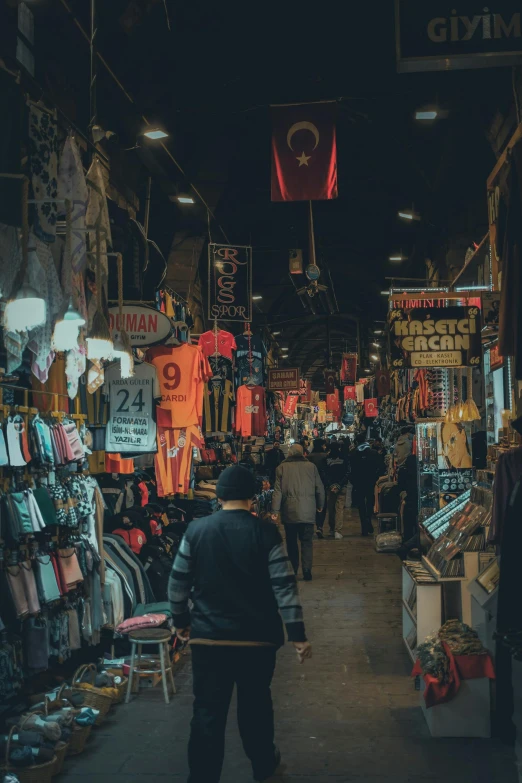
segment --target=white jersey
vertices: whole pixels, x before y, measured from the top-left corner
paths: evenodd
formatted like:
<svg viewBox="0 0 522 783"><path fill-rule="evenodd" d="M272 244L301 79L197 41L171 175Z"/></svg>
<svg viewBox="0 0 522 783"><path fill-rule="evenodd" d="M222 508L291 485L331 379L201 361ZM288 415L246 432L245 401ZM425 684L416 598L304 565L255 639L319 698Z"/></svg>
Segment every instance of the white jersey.
<svg viewBox="0 0 522 783"><path fill-rule="evenodd" d="M157 452L156 435L156 423L153 416L155 405L155 399L161 397L161 393L156 368L148 363L135 364L135 373L133 377L122 379L119 361L105 371L104 393L109 397L109 412L105 448L107 452L126 454L139 454Z"/></svg>

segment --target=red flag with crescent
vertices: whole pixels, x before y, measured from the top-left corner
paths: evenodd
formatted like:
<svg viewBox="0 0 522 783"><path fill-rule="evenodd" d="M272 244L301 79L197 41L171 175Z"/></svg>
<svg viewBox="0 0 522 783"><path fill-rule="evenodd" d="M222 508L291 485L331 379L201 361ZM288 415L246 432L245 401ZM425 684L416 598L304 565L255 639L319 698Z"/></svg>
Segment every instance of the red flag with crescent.
<svg viewBox="0 0 522 783"><path fill-rule="evenodd" d="M318 103L280 106L272 106L272 158L271 201L285 201L328 200L337 197L336 106L335 102Z"/></svg>

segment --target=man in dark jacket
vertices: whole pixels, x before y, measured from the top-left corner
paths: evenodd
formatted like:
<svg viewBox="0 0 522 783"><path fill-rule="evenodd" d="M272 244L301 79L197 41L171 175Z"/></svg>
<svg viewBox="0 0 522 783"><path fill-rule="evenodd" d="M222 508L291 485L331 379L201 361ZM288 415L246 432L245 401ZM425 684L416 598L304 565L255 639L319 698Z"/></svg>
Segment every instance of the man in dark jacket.
<svg viewBox="0 0 522 783"><path fill-rule="evenodd" d="M265 453L264 466L265 470L269 477L272 485L275 483L275 478L276 470L284 459L284 455L278 442L274 442L272 448Z"/></svg>
<svg viewBox="0 0 522 783"><path fill-rule="evenodd" d="M342 457L340 444L333 442L330 447L330 451L327 458L324 479L327 501L328 520L331 538L339 539L343 538L341 531L343 526L346 495L346 486L348 482L349 466Z"/></svg>
<svg viewBox="0 0 522 783"><path fill-rule="evenodd" d="M373 513L375 485L381 470L381 460L377 452L370 448L370 444L366 440L366 433L359 433L355 440L358 447L352 452L351 463L351 481L357 492L357 500L361 524L361 536L367 536L373 533L372 517Z"/></svg>
<svg viewBox="0 0 522 783"><path fill-rule="evenodd" d="M223 501L223 510L191 523L180 545L169 582L169 595L175 627L180 640L191 640L194 700L189 749L190 783L219 783L223 763L225 729L233 688L237 685L238 721L244 748L252 764L254 779L261 782L272 776L280 762L280 755L274 744L274 725L270 686L275 666L277 649L285 642L280 612L285 624L289 641L293 642L301 662L311 656L311 646L306 637L296 580L277 527L248 513L255 490L255 479L247 469L234 465L221 474L217 486L217 497ZM189 614L188 601L192 590L193 607Z"/></svg>
<svg viewBox="0 0 522 783"><path fill-rule="evenodd" d="M324 475L326 466L326 461L328 457L327 450L327 445L325 440L320 438L315 439L312 452L308 455L307 459L317 467L321 480L325 485L325 479ZM326 514L326 503L321 511L316 513L316 534L319 539L323 539L323 531Z"/></svg>
<svg viewBox="0 0 522 783"><path fill-rule="evenodd" d="M289 557L296 575L299 567L299 557L298 538L301 543L301 558L304 581L311 581L312 575L314 526L316 521L316 514L321 512L324 506L325 498L324 488L316 466L304 457L302 446L294 443L289 450L289 457L277 468L275 487L272 499L272 517L277 520L277 515L280 511L284 526Z"/></svg>

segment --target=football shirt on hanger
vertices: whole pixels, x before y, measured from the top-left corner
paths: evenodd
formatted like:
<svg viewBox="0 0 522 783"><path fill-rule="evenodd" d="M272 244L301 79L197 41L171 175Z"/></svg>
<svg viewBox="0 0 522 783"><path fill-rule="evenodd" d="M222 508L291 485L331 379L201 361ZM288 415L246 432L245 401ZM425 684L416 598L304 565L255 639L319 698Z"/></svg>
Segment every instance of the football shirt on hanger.
<svg viewBox="0 0 522 783"><path fill-rule="evenodd" d="M157 424L164 427L180 428L199 425L202 419L203 405L203 389L205 381L211 376L211 372L208 361L200 349L196 346L189 344L183 344L179 346L156 346L149 349L146 354L146 359L152 363L157 369L161 392L161 401L157 409Z"/></svg>

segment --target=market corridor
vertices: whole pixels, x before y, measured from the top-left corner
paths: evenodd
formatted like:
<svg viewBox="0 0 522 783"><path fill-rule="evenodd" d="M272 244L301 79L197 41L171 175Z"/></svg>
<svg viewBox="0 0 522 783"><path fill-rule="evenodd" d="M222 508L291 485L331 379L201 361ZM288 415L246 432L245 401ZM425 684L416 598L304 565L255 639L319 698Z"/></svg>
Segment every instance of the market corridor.
<svg viewBox="0 0 522 783"><path fill-rule="evenodd" d="M393 555L376 555L371 540L358 537L355 517L347 511L346 537L341 541L324 540L315 544L314 582L300 585L308 633L314 645L314 658L299 667L293 650L288 644L280 654L273 689L276 718L276 733L286 769L275 780L291 783L347 782L354 783L419 783L430 780L448 783L517 783L512 750L492 741L430 738L409 674L411 664L403 648L401 633L400 560ZM135 783L146 781L185 781L187 776L186 747L192 703L189 662L176 677L178 693L170 707L163 704L161 691L144 692L129 707L119 707L113 719L109 718L91 739L91 750L67 764L64 783ZM222 783L247 783L252 780L231 709Z"/></svg>

